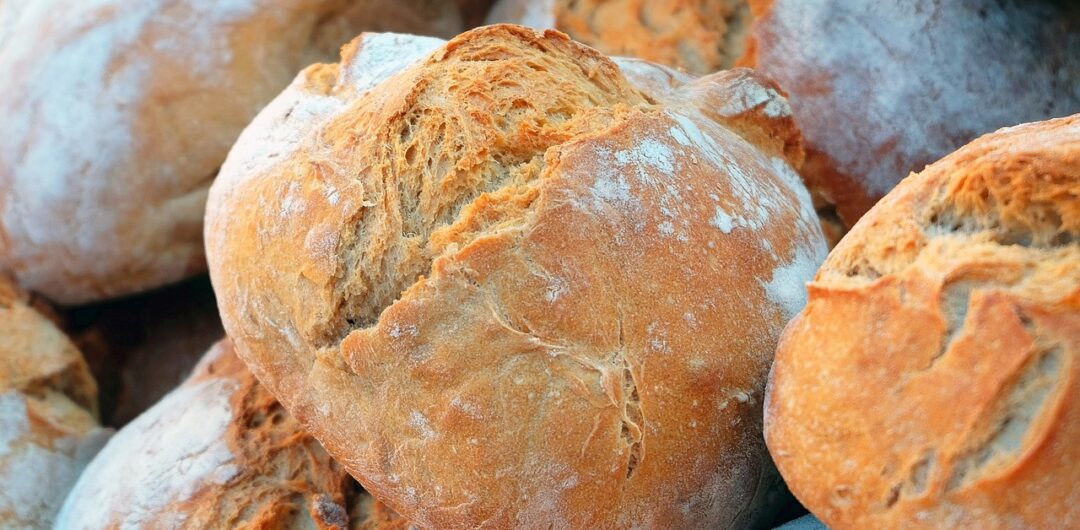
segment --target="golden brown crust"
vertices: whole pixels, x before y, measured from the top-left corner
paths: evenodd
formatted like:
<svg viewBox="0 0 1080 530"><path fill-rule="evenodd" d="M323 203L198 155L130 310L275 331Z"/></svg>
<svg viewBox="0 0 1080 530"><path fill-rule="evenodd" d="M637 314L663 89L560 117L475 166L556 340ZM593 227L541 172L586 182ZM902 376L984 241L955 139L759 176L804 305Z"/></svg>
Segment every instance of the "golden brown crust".
<svg viewBox="0 0 1080 530"><path fill-rule="evenodd" d="M1079 524L1080 469L1071 464L1080 458L1080 168L1080 115L1005 129L983 137L902 182L858 223L829 257L810 288L810 303L786 330L774 365L766 414L767 441L777 464L795 495L831 528L1069 528Z"/></svg>
<svg viewBox="0 0 1080 530"><path fill-rule="evenodd" d="M566 33L576 40L610 55L636 57L678 68L697 75L709 74L732 66L742 54L750 13L746 0L500 0L488 16L488 23L514 23L542 29L557 29Z"/></svg>
<svg viewBox="0 0 1080 530"><path fill-rule="evenodd" d="M306 72L244 133L212 191L207 220L208 257L226 328L255 373L373 495L423 527L696 527L749 525L760 518L775 481L760 439L760 401L772 349L782 324L801 306L802 286L825 251L809 199L784 155L800 149L782 97L748 72L706 77L657 95L632 86L610 60L556 32L492 25L465 34L390 70L378 60L387 48L400 52L411 44L387 35L366 35L346 49L339 80L329 92ZM747 82L741 90L726 90L735 79Z"/></svg>

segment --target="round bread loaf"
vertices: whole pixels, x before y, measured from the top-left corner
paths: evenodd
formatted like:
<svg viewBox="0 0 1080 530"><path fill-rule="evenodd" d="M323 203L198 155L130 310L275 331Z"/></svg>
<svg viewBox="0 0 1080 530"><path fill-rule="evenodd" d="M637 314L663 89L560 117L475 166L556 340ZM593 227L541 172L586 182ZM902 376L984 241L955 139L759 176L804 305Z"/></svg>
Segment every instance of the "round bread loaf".
<svg viewBox="0 0 1080 530"><path fill-rule="evenodd" d="M27 305L27 296L6 279L0 278L0 528L36 530L50 528L65 496L86 464L106 441L109 431L99 427L95 417L96 386L79 352L55 326Z"/></svg>
<svg viewBox="0 0 1080 530"><path fill-rule="evenodd" d="M109 443L88 466L64 504L57 521L56 529L151 528L229 529L236 528L299 529L394 528L386 524L393 516L356 505L364 500L354 482L253 377L236 356L229 340L222 340L206 353L190 379L115 435ZM350 519L353 512L363 519L354 524Z"/></svg>
<svg viewBox="0 0 1080 530"><path fill-rule="evenodd" d="M1080 3L1045 0L932 0L917 2L906 0L750 0L755 15L746 54L738 64L752 67L777 81L788 93L794 113L807 141L807 164L802 172L813 192L834 205L838 216L848 227L911 171L918 171L978 136L1001 127L1080 112Z"/></svg>
<svg viewBox="0 0 1080 530"><path fill-rule="evenodd" d="M0 236L0 270L7 270L25 287L68 305L131 293L175 281L205 268L201 226L207 189L241 129L305 64L333 57L339 45L365 28L453 34L461 27L455 5L449 0L403 0L391 3L371 0L147 0L134 3L109 0L6 0L0 9L20 11L11 22L0 22Z"/></svg>
<svg viewBox="0 0 1080 530"><path fill-rule="evenodd" d="M596 48L605 54L638 57L701 75L731 67L742 54L751 12L746 0L499 0L488 15L488 23L516 23L540 29L551 28L566 32L571 38Z"/></svg>
<svg viewBox="0 0 1080 530"><path fill-rule="evenodd" d="M808 195L794 171L802 150L786 103L774 86L743 69L682 83L669 69L627 60L631 83L614 62L558 33L505 25L479 28L444 44L437 40L386 34L363 36L344 48L342 64L310 67L243 132L210 192L206 230L211 275L226 329L253 371L367 489L416 525L433 528L739 528L758 523L776 483L759 431L764 384L780 329L805 301L805 286L826 250Z"/></svg>
<svg viewBox="0 0 1080 530"><path fill-rule="evenodd" d="M1080 115L1000 130L979 139L906 180L874 207L833 251L811 285L809 305L787 328L773 368L765 421L768 446L792 492L832 529L898 528L1052 529L1080 527L1080 388Z"/></svg>

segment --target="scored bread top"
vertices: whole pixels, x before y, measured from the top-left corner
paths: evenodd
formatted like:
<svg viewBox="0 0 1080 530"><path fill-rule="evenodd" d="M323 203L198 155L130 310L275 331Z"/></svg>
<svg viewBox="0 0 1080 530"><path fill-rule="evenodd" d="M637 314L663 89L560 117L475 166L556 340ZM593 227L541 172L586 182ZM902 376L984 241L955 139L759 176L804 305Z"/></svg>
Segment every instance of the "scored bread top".
<svg viewBox="0 0 1080 530"><path fill-rule="evenodd" d="M668 528L749 523L759 518L774 477L760 440L760 407L765 376L779 330L805 299L804 287L825 251L810 200L791 165L800 162L802 144L777 87L744 69L695 80L639 63L630 78L650 80L637 87L608 59L554 31L540 32L516 26L488 26L445 43L390 34L366 34L344 48L342 64L310 67L243 133L212 190L205 233L212 276L227 330L254 372L366 488L419 526L582 527L631 524Z"/></svg>
<svg viewBox="0 0 1080 530"><path fill-rule="evenodd" d="M1072 500L1080 494L1080 470L1075 465L1080 437L1080 227L1080 115L1003 129L982 137L904 181L865 216L829 256L811 287L807 309L789 325L776 356L766 414L767 440L776 462L795 495L831 528L1065 528L1080 525L1080 510Z"/></svg>

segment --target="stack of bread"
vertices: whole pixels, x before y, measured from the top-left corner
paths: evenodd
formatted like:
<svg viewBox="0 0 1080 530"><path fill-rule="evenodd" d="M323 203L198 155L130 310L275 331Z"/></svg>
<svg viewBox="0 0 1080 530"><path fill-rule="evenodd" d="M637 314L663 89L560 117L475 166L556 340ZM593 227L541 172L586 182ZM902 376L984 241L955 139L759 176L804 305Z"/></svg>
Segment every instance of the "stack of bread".
<svg viewBox="0 0 1080 530"><path fill-rule="evenodd" d="M1080 284L1080 113L1080 60L1080 5L1053 1L681 0L37 0L0 2L0 527L25 529L228 529L685 528L788 529L942 528L1080 528Z"/></svg>

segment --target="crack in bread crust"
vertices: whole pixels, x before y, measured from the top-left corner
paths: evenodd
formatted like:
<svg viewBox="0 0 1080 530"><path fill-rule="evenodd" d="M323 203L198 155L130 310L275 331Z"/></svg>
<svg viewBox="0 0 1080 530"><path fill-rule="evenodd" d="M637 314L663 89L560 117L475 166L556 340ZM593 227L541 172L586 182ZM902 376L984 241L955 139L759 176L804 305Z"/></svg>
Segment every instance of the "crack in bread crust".
<svg viewBox="0 0 1080 530"><path fill-rule="evenodd" d="M338 342L352 331L373 326L382 312L413 284L430 274L431 263L440 256L458 251L476 238L527 218L545 168L544 155L552 148L610 126L635 107L648 105L642 95L630 86L609 61L588 57L585 67L570 59L582 54L563 40L534 40L519 37L494 50L469 41L450 45L443 55L430 59L419 73L406 72L353 107L348 115L328 127L324 136L350 139L343 158L366 152L364 167L354 168L339 160L330 164L356 174L369 207L360 213L341 251L344 272L334 290L342 297L329 343ZM410 83L410 90L401 98L391 95Z"/></svg>

